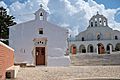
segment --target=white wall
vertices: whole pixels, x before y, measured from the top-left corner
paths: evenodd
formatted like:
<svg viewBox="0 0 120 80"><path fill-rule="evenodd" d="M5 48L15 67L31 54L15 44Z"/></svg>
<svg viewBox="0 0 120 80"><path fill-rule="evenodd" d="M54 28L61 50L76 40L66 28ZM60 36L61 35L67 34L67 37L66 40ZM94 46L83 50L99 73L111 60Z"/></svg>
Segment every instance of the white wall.
<svg viewBox="0 0 120 80"><path fill-rule="evenodd" d="M57 57L55 56L62 54L60 55L64 57L64 54L66 53L58 53L56 52L55 54L53 50L55 48L60 48L65 52L67 48L67 30L58 26L52 24L46 21L34 20L32 21L31 21L24 23L19 24L12 27L10 27L10 34L9 36L10 46L14 48L15 50L15 62L22 62L33 63L32 51L34 47L34 42L33 40L34 38L47 37L47 52L48 52L47 54L48 56ZM40 35L38 32L39 27L40 28L43 28L43 35ZM66 64L68 64L67 61ZM49 60L48 63L49 65ZM54 53L54 56L53 55ZM59 56L58 57L59 59ZM69 59L68 60L69 62Z"/></svg>

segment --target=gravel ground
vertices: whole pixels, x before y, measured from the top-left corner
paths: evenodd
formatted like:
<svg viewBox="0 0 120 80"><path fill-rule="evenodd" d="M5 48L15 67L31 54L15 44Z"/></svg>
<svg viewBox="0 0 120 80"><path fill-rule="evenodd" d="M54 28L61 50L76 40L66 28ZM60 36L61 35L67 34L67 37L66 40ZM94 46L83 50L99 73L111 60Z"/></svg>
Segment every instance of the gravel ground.
<svg viewBox="0 0 120 80"><path fill-rule="evenodd" d="M32 67L20 68L19 73L18 71L17 78L14 80L97 80L95 79L102 80L108 80L112 79L110 80L120 79L120 66L78 66L62 67L45 67L40 66L36 67Z"/></svg>

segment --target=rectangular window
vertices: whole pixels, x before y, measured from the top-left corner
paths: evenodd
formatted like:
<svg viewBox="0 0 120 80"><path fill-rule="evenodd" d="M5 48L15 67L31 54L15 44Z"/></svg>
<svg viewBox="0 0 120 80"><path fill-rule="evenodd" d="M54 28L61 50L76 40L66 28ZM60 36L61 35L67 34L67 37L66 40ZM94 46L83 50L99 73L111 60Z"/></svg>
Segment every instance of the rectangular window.
<svg viewBox="0 0 120 80"><path fill-rule="evenodd" d="M118 40L118 38L119 37L115 36L115 40Z"/></svg>
<svg viewBox="0 0 120 80"><path fill-rule="evenodd" d="M95 25L97 28L97 21L95 21Z"/></svg>
<svg viewBox="0 0 120 80"><path fill-rule="evenodd" d="M39 28L39 34L43 34L43 28Z"/></svg>

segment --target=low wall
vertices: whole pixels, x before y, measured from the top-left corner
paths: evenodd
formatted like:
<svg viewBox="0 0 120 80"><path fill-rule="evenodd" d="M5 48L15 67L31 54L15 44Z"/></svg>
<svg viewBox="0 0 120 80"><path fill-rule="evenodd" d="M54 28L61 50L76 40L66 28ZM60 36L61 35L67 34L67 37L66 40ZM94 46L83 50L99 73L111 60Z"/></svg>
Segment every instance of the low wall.
<svg viewBox="0 0 120 80"><path fill-rule="evenodd" d="M14 50L5 44L1 42L0 43L0 80L5 80L5 77L6 69L14 65Z"/></svg>

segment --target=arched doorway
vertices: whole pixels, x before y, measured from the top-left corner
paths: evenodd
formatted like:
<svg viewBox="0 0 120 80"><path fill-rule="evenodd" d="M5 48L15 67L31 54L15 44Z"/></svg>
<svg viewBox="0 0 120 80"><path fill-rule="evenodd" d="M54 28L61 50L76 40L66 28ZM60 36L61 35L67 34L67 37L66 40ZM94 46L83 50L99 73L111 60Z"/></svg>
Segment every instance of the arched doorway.
<svg viewBox="0 0 120 80"><path fill-rule="evenodd" d="M115 49L116 51L120 51L120 43L117 43Z"/></svg>
<svg viewBox="0 0 120 80"><path fill-rule="evenodd" d="M73 54L76 54L77 48L76 50L76 45L74 44L72 45L71 46L70 52Z"/></svg>
<svg viewBox="0 0 120 80"><path fill-rule="evenodd" d="M98 54L104 54L105 52L104 45L101 43L96 44L98 45Z"/></svg>
<svg viewBox="0 0 120 80"><path fill-rule="evenodd" d="M112 47L112 51L113 49L113 45L109 43L106 47L106 51L110 51L110 44Z"/></svg>
<svg viewBox="0 0 120 80"><path fill-rule="evenodd" d="M87 50L89 53L93 53L94 52L94 48L92 44L89 44L87 48Z"/></svg>
<svg viewBox="0 0 120 80"><path fill-rule="evenodd" d="M79 50L80 53L86 53L86 49L84 45L80 45Z"/></svg>

